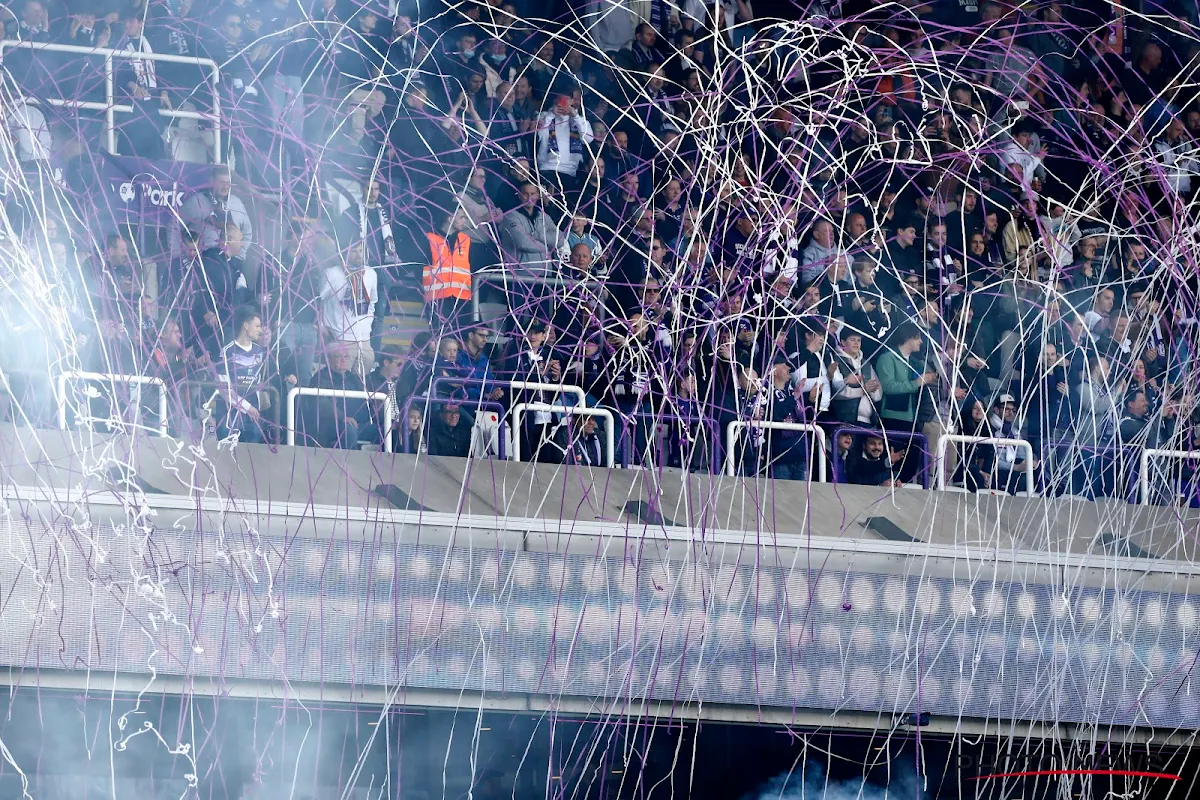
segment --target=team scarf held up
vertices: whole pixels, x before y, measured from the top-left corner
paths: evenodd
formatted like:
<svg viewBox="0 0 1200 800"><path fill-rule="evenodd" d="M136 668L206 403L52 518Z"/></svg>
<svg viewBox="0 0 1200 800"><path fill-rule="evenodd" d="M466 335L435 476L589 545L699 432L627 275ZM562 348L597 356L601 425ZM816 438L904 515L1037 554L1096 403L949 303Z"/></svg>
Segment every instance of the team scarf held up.
<svg viewBox="0 0 1200 800"><path fill-rule="evenodd" d="M569 154L582 156L584 152L584 144L582 138L582 132L575 117L569 117L566 121L569 127ZM561 123L556 114L550 124L549 151L553 153L559 153L558 134L558 127Z"/></svg>

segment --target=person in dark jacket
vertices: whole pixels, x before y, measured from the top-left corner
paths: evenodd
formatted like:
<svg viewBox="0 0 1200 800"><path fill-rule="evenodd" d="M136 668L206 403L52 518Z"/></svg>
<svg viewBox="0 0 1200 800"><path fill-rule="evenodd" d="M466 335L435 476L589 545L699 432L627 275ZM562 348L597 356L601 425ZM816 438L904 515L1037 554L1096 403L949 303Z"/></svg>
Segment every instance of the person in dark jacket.
<svg viewBox="0 0 1200 800"><path fill-rule="evenodd" d="M318 397L314 405L309 407L310 414L306 428L310 435L315 435L319 446L351 449L358 447L360 428L366 426L369 415L368 407L365 399L334 397ZM330 351L328 367L317 373L313 383L315 387L348 391L365 392L365 386L361 377L351 369L353 358L350 348L336 347Z"/></svg>
<svg viewBox="0 0 1200 800"><path fill-rule="evenodd" d="M903 484L896 476L895 464L903 459L903 454L890 452L882 435L870 435L864 440L861 456L848 464L848 476L851 482L860 485L900 488Z"/></svg>
<svg viewBox="0 0 1200 800"><path fill-rule="evenodd" d="M969 443L962 445L962 455L955 480L961 480L969 492L976 492L980 489L991 489L996 460L995 446L985 443ZM961 435L979 437L991 437L992 433L988 420L986 408L981 400L975 399L964 413L960 423Z"/></svg>
<svg viewBox="0 0 1200 800"><path fill-rule="evenodd" d="M438 417L431 426L429 445L429 455L461 457L470 457L472 425L462 417L460 406L455 403L446 403L442 407Z"/></svg>
<svg viewBox="0 0 1200 800"><path fill-rule="evenodd" d="M611 466L607 461L604 441L599 434L595 416L581 417L577 434L572 441L569 452L570 462L577 465L595 467L604 467Z"/></svg>

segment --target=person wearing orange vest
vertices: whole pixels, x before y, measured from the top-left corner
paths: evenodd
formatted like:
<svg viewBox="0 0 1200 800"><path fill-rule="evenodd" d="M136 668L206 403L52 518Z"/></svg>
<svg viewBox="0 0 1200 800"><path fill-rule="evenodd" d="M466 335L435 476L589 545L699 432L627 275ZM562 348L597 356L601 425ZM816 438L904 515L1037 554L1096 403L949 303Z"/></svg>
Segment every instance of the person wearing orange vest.
<svg viewBox="0 0 1200 800"><path fill-rule="evenodd" d="M433 232L426 233L429 245L429 258L423 272L424 301L429 310L431 324L437 329L449 331L464 327L470 320L472 292L472 278L469 259L471 242L465 230L470 228L470 222L460 208L445 217L446 236Z"/></svg>

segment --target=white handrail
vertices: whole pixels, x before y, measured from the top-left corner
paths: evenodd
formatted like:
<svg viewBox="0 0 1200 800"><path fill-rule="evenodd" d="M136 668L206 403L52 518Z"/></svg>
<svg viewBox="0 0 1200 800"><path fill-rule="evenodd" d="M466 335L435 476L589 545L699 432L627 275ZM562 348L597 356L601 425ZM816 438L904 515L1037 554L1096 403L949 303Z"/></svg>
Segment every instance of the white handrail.
<svg viewBox="0 0 1200 800"><path fill-rule="evenodd" d="M213 124L214 162L219 164L222 158L219 87L220 73L219 66L212 59L165 54L118 50L107 48L93 48L47 42L37 42L5 39L0 41L0 61L6 49L31 49L105 57L105 103L61 99L48 99L44 101L52 106L104 111L106 119L106 135L109 152L116 154L115 120L114 111L132 113L133 106L116 103L112 64L114 58L137 61L156 61L169 63L190 64L210 69L213 109L211 114L170 109L160 109L159 114L166 117L205 120ZM32 98L24 98L25 102L40 102Z"/></svg>
<svg viewBox="0 0 1200 800"><path fill-rule="evenodd" d="M509 382L510 389L519 390L546 391L558 393L572 393L578 397L578 405L582 406L586 405L586 394L583 388L577 385L544 383L515 380Z"/></svg>
<svg viewBox="0 0 1200 800"><path fill-rule="evenodd" d="M1014 439L998 437L974 436L959 434L944 434L938 441L935 464L943 464L949 442L957 442L965 444L990 444L1002 446L1019 447L1026 451L1025 472L1027 479L1027 491L1030 497L1037 496L1034 465L1034 455L1032 445L1029 441L1022 439ZM938 468L935 472L935 479L934 488L941 490L945 488L946 477L944 469Z"/></svg>
<svg viewBox="0 0 1200 800"><path fill-rule="evenodd" d="M313 387L293 387L287 394L287 418L286 433L287 445L295 446L295 420L296 398L300 396L310 396L384 401L384 413L381 437L384 452L393 453L391 432L393 426L394 410L388 394L383 392L360 391Z"/></svg>
<svg viewBox="0 0 1200 800"><path fill-rule="evenodd" d="M1200 459L1200 451L1189 451L1146 448L1142 448L1140 456L1139 485L1139 502L1143 505L1148 505L1150 500L1149 465L1151 458L1169 458L1175 460Z"/></svg>
<svg viewBox="0 0 1200 800"><path fill-rule="evenodd" d="M590 408L582 405L576 406L535 402L516 404L512 409L512 440L510 450L510 460L521 462L520 441L520 423L522 414L526 411L559 413L569 416L588 416L599 417L607 421L605 428L605 442L607 461L607 467L616 467L615 456L614 418L611 411L601 408Z"/></svg>
<svg viewBox="0 0 1200 800"><path fill-rule="evenodd" d="M85 380L138 385L156 385L160 388L158 401L159 411L159 423L158 430L163 437L169 436L167 395L165 382L157 377L100 373L78 370L69 370L58 375L56 384L57 398L57 414L59 429L67 430L67 408L66 385L69 380Z"/></svg>
<svg viewBox="0 0 1200 800"><path fill-rule="evenodd" d="M761 420L736 420L730 424L726 434L725 475L735 476L734 451L741 431L749 427L800 431L814 434L818 440L818 456L819 470L815 479L810 478L815 482L824 483L827 469L826 438L825 431L817 425L806 423L792 423Z"/></svg>

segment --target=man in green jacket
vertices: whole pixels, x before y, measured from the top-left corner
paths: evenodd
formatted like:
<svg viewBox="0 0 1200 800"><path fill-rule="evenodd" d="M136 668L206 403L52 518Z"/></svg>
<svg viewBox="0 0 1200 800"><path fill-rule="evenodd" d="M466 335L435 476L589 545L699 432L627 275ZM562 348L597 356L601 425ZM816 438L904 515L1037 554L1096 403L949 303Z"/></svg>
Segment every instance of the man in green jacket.
<svg viewBox="0 0 1200 800"><path fill-rule="evenodd" d="M911 356L921 350L923 336L913 324L906 324L899 327L893 340L893 347L885 349L877 358L876 371L884 395L879 413L886 429L910 433L914 431L920 389L938 379L936 372L919 373L910 360Z"/></svg>
<svg viewBox="0 0 1200 800"><path fill-rule="evenodd" d="M920 351L923 341L922 332L913 323L906 323L895 330L892 347L882 350L876 361L876 373L883 392L879 413L883 427L888 430L911 434L924 434L931 449L936 447L941 434L940 423L934 422L922 426L916 421L921 389L939 379L937 373L930 371L920 373L910 357ZM921 468L919 447L904 451L905 458L900 468L900 478L907 482L913 481ZM940 465L935 464L936 450L930 454L930 462L936 470Z"/></svg>

